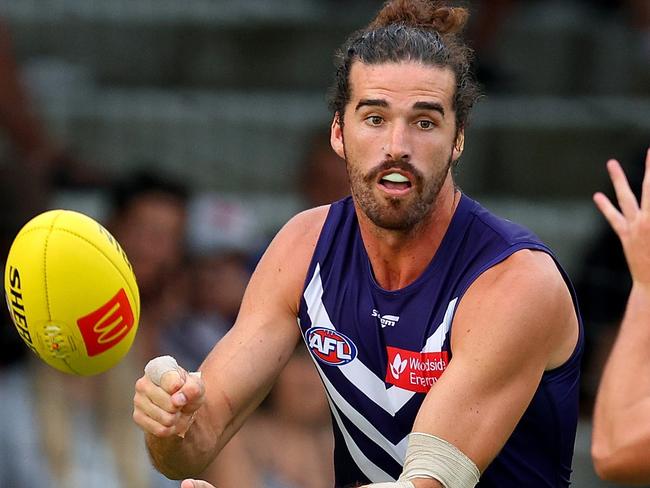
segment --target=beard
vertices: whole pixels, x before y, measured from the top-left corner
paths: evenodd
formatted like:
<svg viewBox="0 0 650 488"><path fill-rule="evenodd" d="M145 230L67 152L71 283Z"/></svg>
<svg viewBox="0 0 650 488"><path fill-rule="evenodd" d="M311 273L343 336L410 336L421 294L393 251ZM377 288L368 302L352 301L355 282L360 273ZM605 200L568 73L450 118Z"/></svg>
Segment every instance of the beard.
<svg viewBox="0 0 650 488"><path fill-rule="evenodd" d="M432 213L438 196L453 162L451 153L446 164L428 179L416 168L408 162L401 160L386 160L375 167L366 174L351 166L346 156L346 164L350 182L351 192L358 205L367 217L379 228L394 231L407 232L411 231L428 216ZM413 177L411 182L412 190L408 198L383 198L376 195L374 190L379 173L391 169L400 169L410 173Z"/></svg>

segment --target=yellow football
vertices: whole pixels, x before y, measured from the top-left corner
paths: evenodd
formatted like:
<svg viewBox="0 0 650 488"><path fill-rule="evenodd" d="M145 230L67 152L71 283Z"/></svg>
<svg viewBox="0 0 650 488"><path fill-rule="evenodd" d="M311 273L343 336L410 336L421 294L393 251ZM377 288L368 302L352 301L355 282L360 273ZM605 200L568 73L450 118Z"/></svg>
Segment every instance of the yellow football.
<svg viewBox="0 0 650 488"><path fill-rule="evenodd" d="M116 365L130 349L136 333L140 314L139 292L134 273L125 253L112 235L98 222L83 214L67 210L52 210L36 216L22 228L12 243L6 262L4 284L7 303L14 324L23 341L46 363L63 372L85 376L101 373Z"/></svg>

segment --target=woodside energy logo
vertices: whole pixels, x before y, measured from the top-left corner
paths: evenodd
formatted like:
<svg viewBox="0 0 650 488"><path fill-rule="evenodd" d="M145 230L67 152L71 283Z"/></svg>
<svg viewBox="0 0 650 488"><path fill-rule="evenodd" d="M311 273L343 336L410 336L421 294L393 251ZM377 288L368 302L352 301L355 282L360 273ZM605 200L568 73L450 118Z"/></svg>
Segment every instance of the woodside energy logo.
<svg viewBox="0 0 650 488"><path fill-rule="evenodd" d="M448 364L448 354L446 351L438 352L418 352L387 346L388 362L385 381L389 383L410 391L426 393L441 376Z"/></svg>

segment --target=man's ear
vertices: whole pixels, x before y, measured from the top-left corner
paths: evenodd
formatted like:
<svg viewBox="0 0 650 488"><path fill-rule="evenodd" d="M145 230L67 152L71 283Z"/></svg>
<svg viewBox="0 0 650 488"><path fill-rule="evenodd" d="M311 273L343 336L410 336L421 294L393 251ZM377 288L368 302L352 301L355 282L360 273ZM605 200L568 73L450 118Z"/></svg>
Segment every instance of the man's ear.
<svg viewBox="0 0 650 488"><path fill-rule="evenodd" d="M462 127L458 132L454 145L452 153L452 159L454 162L459 159L464 149L464 130Z"/></svg>
<svg viewBox="0 0 650 488"><path fill-rule="evenodd" d="M334 116L331 127L330 142L332 147L339 157L345 160L345 154L343 138L343 131L341 121L338 111Z"/></svg>

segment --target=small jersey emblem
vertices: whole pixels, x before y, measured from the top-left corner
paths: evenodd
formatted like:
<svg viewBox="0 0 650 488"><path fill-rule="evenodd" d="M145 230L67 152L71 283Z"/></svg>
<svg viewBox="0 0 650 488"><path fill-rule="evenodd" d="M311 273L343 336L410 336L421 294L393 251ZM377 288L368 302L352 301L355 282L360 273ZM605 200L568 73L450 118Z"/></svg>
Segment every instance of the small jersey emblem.
<svg viewBox="0 0 650 488"><path fill-rule="evenodd" d="M306 331L305 335L308 347L317 359L323 363L334 366L338 366L346 364L352 361L357 356L357 348L351 339L333 329L322 327L312 327Z"/></svg>
<svg viewBox="0 0 650 488"><path fill-rule="evenodd" d="M371 315L378 318L381 326L381 328L390 327L394 327L398 321L399 321L400 317L395 315L381 315L377 309L373 309Z"/></svg>

